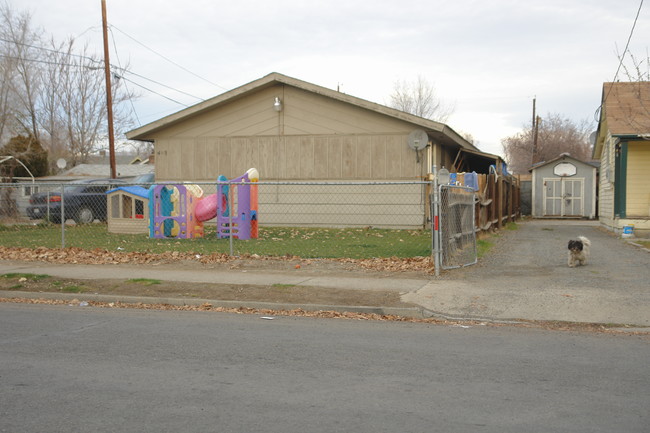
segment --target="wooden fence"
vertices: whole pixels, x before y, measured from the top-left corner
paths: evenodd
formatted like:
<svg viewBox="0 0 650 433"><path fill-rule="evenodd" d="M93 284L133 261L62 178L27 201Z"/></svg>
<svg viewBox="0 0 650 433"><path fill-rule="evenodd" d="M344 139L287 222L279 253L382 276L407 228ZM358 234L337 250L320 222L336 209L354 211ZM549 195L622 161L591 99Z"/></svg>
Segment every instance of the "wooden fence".
<svg viewBox="0 0 650 433"><path fill-rule="evenodd" d="M478 182L477 201L475 207L475 226L478 231L488 231L502 228L506 223L515 221L521 217L520 188L520 182L516 177L491 174L478 174ZM463 174L457 174L457 179L459 183L464 185L464 178Z"/></svg>

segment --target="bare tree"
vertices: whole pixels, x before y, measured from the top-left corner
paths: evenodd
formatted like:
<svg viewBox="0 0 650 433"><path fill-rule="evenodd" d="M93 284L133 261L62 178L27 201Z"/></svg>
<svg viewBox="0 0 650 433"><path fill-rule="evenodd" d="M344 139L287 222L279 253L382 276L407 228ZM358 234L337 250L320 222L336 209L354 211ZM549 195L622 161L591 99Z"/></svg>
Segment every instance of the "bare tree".
<svg viewBox="0 0 650 433"><path fill-rule="evenodd" d="M51 40L48 48L44 47L42 32L32 30L30 26L30 15L26 13L15 15L6 2L0 4L0 79L0 146L8 137L23 134L33 136L47 149L52 159L50 167L54 168L53 162L62 157L68 159L73 166L86 161L91 153L99 149L107 135L106 124L107 114L104 78L101 58L90 53L87 46L78 49L73 38L61 43ZM113 90L114 122L118 133L130 126L130 115L124 102L136 96L127 92L118 80L127 65L119 74L114 74Z"/></svg>
<svg viewBox="0 0 650 433"><path fill-rule="evenodd" d="M39 61L38 53L31 49L32 44L37 43L40 37L38 33L31 28L31 17L29 13L16 14L4 1L0 6L0 67L1 73L0 94L0 138L3 142L10 136L20 133L27 133L38 137L38 130L36 124L37 112L35 100L40 84L39 68L35 62Z"/></svg>
<svg viewBox="0 0 650 433"><path fill-rule="evenodd" d="M24 131L38 139L39 135L38 124L38 110L36 101L42 84L41 75L42 70L39 66L40 54L34 47L41 43L42 32L32 28L30 14L26 12L15 14L5 2L0 8L2 17L2 38L5 42L6 51L3 55L10 60L13 71L12 79L9 84L16 104L13 111L14 120L18 122Z"/></svg>
<svg viewBox="0 0 650 433"><path fill-rule="evenodd" d="M455 107L444 102L438 97L434 86L421 76L418 76L414 82L398 81L394 82L393 92L390 96L390 100L389 105L393 108L421 117L430 119L444 123L453 114Z"/></svg>
<svg viewBox="0 0 650 433"><path fill-rule="evenodd" d="M42 108L42 114L40 118L40 126L43 132L41 135L41 141L48 150L50 158L49 165L51 173L57 171L56 161L61 158L66 158L69 153L65 131L64 120L59 109L61 101L60 91L63 75L62 70L65 66L61 61L59 53L65 51L65 44L58 44L52 39L50 43L52 50L48 56L48 64L50 65L44 73L44 81L49 84L44 87L40 95L39 102Z"/></svg>
<svg viewBox="0 0 650 433"><path fill-rule="evenodd" d="M551 160L563 153L567 153L580 160L589 160L591 156L591 145L589 141L589 136L591 129L591 122L584 120L576 124L569 119L558 114L549 113L538 125L537 149L534 161L533 156L534 128L530 125L524 127L523 131L502 140L502 144L506 160L512 173L526 173L534 163Z"/></svg>
<svg viewBox="0 0 650 433"><path fill-rule="evenodd" d="M633 92L636 99L635 110L640 110L640 112L632 113L631 111L624 117L623 121L629 125L631 130L642 131L646 131L648 127L647 120L650 116L650 100L648 100L647 85L650 80L650 54L646 51L645 57L637 57L629 50L622 54L618 55L619 60L622 71L628 82L633 84L626 85L626 89ZM609 90L605 95L607 99L609 96ZM633 110L629 106L627 110Z"/></svg>
<svg viewBox="0 0 650 433"><path fill-rule="evenodd" d="M623 73L629 82L633 82L650 81L650 55L647 51L644 57L635 56L631 51L628 50L623 53L616 53ZM625 59L626 55L629 60Z"/></svg>

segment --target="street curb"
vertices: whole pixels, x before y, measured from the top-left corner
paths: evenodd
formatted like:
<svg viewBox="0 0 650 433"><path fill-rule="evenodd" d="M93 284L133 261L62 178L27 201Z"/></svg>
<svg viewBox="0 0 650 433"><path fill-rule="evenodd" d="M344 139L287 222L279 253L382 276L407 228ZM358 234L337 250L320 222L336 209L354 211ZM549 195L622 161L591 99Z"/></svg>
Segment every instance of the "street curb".
<svg viewBox="0 0 650 433"><path fill-rule="evenodd" d="M62 301L93 301L105 303L111 303L151 305L166 305L182 307L198 307L207 304L214 308L236 309L240 308L258 310L267 310L284 311L301 310L307 312L327 312L373 314L381 316L393 316L411 319L436 319L459 323L470 322L510 325L520 325L532 322L520 319L496 319L476 316L466 317L452 316L439 313L420 307L384 307L362 306L348 306L317 304L296 304L276 303L257 301L231 301L208 299L189 299L90 294L76 294L45 292L5 291L0 290L0 298L13 299L24 299ZM650 327L624 327L609 328L609 331L623 333L650 334ZM534 321L539 324L545 321ZM579 324L589 324L581 322L575 322Z"/></svg>
<svg viewBox="0 0 650 433"><path fill-rule="evenodd" d="M367 314L388 315L419 319L434 317L420 307L388 307L366 306L350 306L319 304L299 304L277 303L258 301L236 301L194 298L190 299L133 296L89 294L79 293L74 294L45 292L11 291L0 291L0 298L22 298L71 301L75 300L82 301L94 301L107 303L114 302L129 304L143 304L148 305L161 304L177 306L200 306L207 303L214 307L233 308L246 308L264 310L289 310L318 311L351 312Z"/></svg>

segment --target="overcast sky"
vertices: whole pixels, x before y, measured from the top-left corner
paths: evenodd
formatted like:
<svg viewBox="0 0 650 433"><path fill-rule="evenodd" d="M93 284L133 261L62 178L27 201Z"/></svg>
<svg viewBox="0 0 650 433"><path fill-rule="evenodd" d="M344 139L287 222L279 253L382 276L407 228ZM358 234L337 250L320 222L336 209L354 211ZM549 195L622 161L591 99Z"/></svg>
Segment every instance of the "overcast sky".
<svg viewBox="0 0 650 433"><path fill-rule="evenodd" d="M396 80L414 81L419 74L434 85L441 99L457 108L447 124L458 132L471 134L483 151L502 155L501 139L519 132L532 120L532 98L537 97L537 114L559 113L577 122L593 118L600 102L603 82L612 81L635 18L641 0L459 0L451 1L429 0L371 1L327 0L316 2L301 0L250 1L178 0L106 0L108 21L112 27L111 64L129 64L132 72L205 100L273 72L277 72L335 90L386 105ZM14 10L30 10L34 24L60 40L72 35L102 53L101 0L7 0ZM140 124L146 124L185 107L136 86L142 96L134 105ZM643 6L629 47L635 56L647 59L650 40L650 4ZM133 75L129 79L188 106L200 100L166 89Z"/></svg>

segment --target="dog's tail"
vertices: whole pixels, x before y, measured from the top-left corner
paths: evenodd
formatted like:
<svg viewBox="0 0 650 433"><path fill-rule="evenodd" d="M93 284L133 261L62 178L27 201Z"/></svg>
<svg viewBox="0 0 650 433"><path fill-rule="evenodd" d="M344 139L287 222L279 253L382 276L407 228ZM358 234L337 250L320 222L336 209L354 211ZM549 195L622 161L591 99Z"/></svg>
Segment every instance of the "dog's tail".
<svg viewBox="0 0 650 433"><path fill-rule="evenodd" d="M578 238L585 246L590 247L591 245L590 240L587 238L583 236L579 236Z"/></svg>

